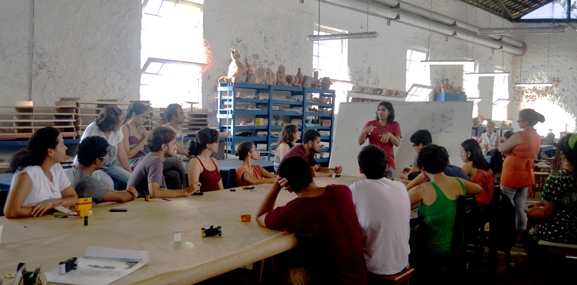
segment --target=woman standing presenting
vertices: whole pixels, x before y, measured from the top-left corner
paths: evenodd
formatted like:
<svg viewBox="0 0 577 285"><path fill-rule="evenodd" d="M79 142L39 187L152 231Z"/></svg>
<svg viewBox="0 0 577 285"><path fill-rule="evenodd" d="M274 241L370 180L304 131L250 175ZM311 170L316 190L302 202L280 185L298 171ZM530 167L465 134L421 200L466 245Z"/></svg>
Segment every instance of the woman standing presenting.
<svg viewBox="0 0 577 285"><path fill-rule="evenodd" d="M393 146L400 146L401 131L399 123L394 121L395 115L394 108L390 102L383 101L378 106L376 120L367 122L363 129L363 130L359 137L359 145L362 145L368 137L369 141L369 144L373 144L382 148L385 152L387 156L387 170L384 175L388 178L392 178L395 167L394 156L394 150Z"/></svg>
<svg viewBox="0 0 577 285"><path fill-rule="evenodd" d="M519 112L518 126L523 130L515 133L498 147L499 151L506 155L500 181L502 192L509 197L516 210L517 231L525 231L527 222L527 216L524 210L529 186L535 184L533 169L534 165L533 162L540 150L541 140L534 127L538 122L545 122L544 116L532 109L524 109Z"/></svg>

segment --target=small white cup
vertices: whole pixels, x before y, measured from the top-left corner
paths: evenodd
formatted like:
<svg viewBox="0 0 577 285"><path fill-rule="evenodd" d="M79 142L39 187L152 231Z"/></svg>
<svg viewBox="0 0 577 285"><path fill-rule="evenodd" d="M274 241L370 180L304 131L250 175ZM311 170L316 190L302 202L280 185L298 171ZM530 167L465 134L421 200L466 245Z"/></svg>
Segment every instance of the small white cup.
<svg viewBox="0 0 577 285"><path fill-rule="evenodd" d="M332 172L331 175L332 178L335 178L336 177L336 173Z"/></svg>

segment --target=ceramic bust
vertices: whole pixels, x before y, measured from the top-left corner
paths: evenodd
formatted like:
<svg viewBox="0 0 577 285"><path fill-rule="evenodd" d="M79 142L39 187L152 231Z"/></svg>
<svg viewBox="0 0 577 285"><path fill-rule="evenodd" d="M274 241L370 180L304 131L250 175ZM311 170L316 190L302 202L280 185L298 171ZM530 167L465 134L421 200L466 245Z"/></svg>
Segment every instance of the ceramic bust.
<svg viewBox="0 0 577 285"><path fill-rule="evenodd" d="M228 73L228 77L231 82L245 82L247 77L246 69L245 67L239 59L240 55L236 49L231 49L231 55L232 61L229 66Z"/></svg>
<svg viewBox="0 0 577 285"><path fill-rule="evenodd" d="M329 77L323 77L321 80L321 88L326 90L330 88L330 86L332 83Z"/></svg>
<svg viewBox="0 0 577 285"><path fill-rule="evenodd" d="M266 68L262 67L258 67L255 71L255 83L258 84L265 84L266 82L266 72L267 72Z"/></svg>
<svg viewBox="0 0 577 285"><path fill-rule="evenodd" d="M265 83L268 84L274 84L276 80L274 72L269 68L266 69Z"/></svg>
<svg viewBox="0 0 577 285"><path fill-rule="evenodd" d="M303 80L302 87L309 88L311 88L313 79L312 77L305 75L303 78Z"/></svg>

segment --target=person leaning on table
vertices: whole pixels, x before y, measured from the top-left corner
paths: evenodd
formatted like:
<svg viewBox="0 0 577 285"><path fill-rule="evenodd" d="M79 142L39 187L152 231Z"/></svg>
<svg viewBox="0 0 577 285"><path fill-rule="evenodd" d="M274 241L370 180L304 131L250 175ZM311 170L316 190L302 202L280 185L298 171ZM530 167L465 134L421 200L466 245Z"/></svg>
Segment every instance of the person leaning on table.
<svg viewBox="0 0 577 285"><path fill-rule="evenodd" d="M50 212L57 206L72 207L78 202L78 196L59 163L67 159L66 150L63 139L58 130L51 127L46 127L36 131L29 140L26 149L20 150L12 156L10 167L14 174L4 209L4 214L7 219L25 217L38 217Z"/></svg>

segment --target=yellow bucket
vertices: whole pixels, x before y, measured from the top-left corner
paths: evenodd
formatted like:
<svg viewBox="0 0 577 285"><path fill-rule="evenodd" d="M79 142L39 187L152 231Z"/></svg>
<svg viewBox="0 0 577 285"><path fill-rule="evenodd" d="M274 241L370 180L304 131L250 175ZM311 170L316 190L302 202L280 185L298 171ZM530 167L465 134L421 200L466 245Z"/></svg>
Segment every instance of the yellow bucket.
<svg viewBox="0 0 577 285"><path fill-rule="evenodd" d="M256 118L255 122L257 126L263 126L264 124L264 118Z"/></svg>

